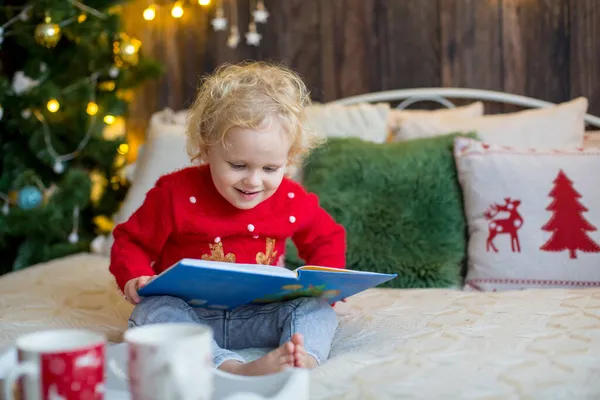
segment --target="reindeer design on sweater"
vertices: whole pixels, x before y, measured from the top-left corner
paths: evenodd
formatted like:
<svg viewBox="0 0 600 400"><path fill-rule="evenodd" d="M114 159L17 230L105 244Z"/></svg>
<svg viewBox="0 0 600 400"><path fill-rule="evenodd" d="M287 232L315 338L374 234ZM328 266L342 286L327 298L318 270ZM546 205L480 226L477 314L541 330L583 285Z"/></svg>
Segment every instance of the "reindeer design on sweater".
<svg viewBox="0 0 600 400"><path fill-rule="evenodd" d="M496 203L492 204L484 213L485 218L489 221L488 227L489 231L486 245L486 249L489 253L490 248L495 252L499 252L493 242L494 238L500 234L508 234L510 237L512 252L521 252L518 234L518 230L523 226L523 219L517 210L518 206L522 203L520 200L514 200L509 197L505 199L505 204L501 205ZM502 212L503 213L499 218L498 214ZM505 216L508 212L508 217Z"/></svg>

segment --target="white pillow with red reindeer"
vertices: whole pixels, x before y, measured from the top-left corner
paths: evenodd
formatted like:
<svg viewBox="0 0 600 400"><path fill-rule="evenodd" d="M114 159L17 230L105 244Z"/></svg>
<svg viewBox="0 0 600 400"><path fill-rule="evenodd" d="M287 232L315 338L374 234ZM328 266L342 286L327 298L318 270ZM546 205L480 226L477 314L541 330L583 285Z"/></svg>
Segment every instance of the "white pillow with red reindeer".
<svg viewBox="0 0 600 400"><path fill-rule="evenodd" d="M571 288L600 286L600 148L540 150L500 146L462 137L455 140L454 151L459 180L463 191L465 210L468 226L468 268L465 280L465 290L497 291L546 287L567 287Z"/></svg>

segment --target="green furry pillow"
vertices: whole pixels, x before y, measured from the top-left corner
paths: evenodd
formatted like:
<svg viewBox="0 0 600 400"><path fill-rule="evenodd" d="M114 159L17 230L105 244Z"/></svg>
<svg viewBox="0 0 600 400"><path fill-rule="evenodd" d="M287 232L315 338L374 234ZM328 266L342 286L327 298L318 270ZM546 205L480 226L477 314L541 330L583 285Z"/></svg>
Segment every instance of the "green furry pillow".
<svg viewBox="0 0 600 400"><path fill-rule="evenodd" d="M308 158L304 173L304 187L319 196L321 204L347 231L347 268L399 274L397 278L382 286L402 288L423 288L456 286L461 284L466 256L467 235L461 192L457 177L453 154L453 140L458 134L383 144L377 144L354 138L332 138ZM293 244L289 240L286 259L289 268L302 265Z"/></svg>

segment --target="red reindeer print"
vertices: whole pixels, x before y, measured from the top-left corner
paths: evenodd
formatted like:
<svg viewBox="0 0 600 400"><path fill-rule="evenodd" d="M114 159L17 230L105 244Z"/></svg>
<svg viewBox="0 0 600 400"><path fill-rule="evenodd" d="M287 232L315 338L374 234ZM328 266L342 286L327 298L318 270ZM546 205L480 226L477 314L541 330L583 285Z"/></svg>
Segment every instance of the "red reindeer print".
<svg viewBox="0 0 600 400"><path fill-rule="evenodd" d="M521 252L518 234L518 230L523 226L523 219L516 209L521 204L521 200L514 200L507 196L503 205L497 204L493 204L485 211L484 216L489 222L488 226L489 230L486 246L486 251L490 252L490 248L495 252L499 252L493 242L494 238L500 234L507 234L510 236L512 252ZM508 213L508 217L497 217L500 212Z"/></svg>

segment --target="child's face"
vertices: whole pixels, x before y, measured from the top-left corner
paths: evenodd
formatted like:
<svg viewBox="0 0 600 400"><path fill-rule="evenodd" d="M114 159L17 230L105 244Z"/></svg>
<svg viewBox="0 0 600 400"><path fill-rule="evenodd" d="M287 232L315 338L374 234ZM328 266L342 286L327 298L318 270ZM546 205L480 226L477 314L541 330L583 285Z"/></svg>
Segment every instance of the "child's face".
<svg viewBox="0 0 600 400"><path fill-rule="evenodd" d="M289 137L277 121L266 121L259 130L236 127L229 131L226 138L228 145L224 146L220 143L210 148L207 155L207 161L210 165L213 182L217 190L229 203L240 209L251 209L274 194L281 183L283 178L291 144Z"/></svg>

